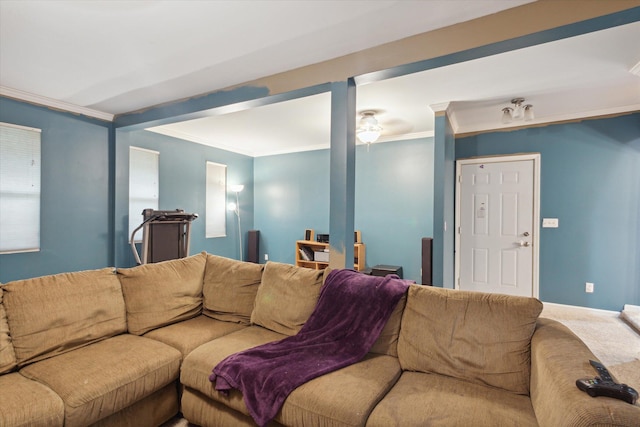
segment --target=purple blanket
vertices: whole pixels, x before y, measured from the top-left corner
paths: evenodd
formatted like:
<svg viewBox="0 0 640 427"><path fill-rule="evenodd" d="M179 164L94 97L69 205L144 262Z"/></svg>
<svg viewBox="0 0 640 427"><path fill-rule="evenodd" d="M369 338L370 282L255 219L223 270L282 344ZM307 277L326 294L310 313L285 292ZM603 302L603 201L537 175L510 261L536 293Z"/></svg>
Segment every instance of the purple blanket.
<svg viewBox="0 0 640 427"><path fill-rule="evenodd" d="M357 362L366 355L377 339L395 307L408 288L409 282L392 275L385 277L369 276L349 270L333 270L328 275L315 309L297 335L231 355L219 363L214 369L209 379L215 383L215 389L224 393L233 388L241 391L249 412L258 425L263 426L275 417L288 395L296 388L309 380Z"/></svg>

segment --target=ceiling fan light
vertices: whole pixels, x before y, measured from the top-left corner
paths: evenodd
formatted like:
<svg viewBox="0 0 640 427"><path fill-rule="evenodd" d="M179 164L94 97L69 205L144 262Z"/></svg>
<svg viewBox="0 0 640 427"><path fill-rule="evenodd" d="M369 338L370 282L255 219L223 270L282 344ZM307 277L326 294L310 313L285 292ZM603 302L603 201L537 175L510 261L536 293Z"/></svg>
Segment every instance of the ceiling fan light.
<svg viewBox="0 0 640 427"><path fill-rule="evenodd" d="M359 140L364 143L372 143L376 141L379 137L381 133L379 130L366 130L362 129L364 130L359 130L356 134Z"/></svg>
<svg viewBox="0 0 640 427"><path fill-rule="evenodd" d="M534 115L533 106L534 105L528 104L524 106L524 120L527 121L531 121L534 119Z"/></svg>
<svg viewBox="0 0 640 427"><path fill-rule="evenodd" d="M522 105L523 101L524 103L524 98L515 98L511 100L512 104L514 104L512 116L514 120L522 119L524 114L524 109Z"/></svg>
<svg viewBox="0 0 640 427"><path fill-rule="evenodd" d="M503 115L502 113L502 118L501 120L503 124L506 124L511 123L512 119L513 119L512 114L513 109L510 107L506 107L502 109Z"/></svg>
<svg viewBox="0 0 640 427"><path fill-rule="evenodd" d="M356 131L356 135L359 140L364 143L372 143L376 141L380 136L382 131L382 127L378 125L378 123L375 117L373 112L367 111L362 113L362 117L360 121L360 124Z"/></svg>

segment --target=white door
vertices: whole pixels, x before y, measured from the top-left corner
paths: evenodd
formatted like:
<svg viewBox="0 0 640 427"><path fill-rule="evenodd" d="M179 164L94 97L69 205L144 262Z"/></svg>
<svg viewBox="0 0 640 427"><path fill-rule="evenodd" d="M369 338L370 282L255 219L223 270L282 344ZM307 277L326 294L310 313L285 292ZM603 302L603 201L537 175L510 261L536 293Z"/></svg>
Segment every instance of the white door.
<svg viewBox="0 0 640 427"><path fill-rule="evenodd" d="M456 289L538 297L538 225L539 154L522 155L461 160L457 161L457 187L456 210L457 224L456 255Z"/></svg>

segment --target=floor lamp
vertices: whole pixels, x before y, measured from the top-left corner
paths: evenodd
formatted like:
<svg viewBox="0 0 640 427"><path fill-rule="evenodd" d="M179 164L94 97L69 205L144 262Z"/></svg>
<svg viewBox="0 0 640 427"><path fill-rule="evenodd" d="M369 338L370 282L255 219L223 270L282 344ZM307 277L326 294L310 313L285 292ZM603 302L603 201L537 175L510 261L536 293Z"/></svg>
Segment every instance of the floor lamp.
<svg viewBox="0 0 640 427"><path fill-rule="evenodd" d="M236 203L229 203L229 209L234 211L237 217L238 229L239 250L240 254L240 261L243 261L242 235L241 228L240 210L239 203L239 193L244 189L244 185L233 185L228 188L236 194Z"/></svg>

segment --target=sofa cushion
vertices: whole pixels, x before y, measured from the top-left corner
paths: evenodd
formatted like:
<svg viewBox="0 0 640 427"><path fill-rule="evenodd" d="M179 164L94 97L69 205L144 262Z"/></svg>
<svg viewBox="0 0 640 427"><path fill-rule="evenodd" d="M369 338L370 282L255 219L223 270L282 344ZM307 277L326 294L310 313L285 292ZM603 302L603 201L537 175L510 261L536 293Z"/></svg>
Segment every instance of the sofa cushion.
<svg viewBox="0 0 640 427"><path fill-rule="evenodd" d="M244 407L240 392L231 393L227 396L215 390L213 384L209 381L209 377L214 367L227 356L253 347L282 339L287 336L258 326L250 326L216 339L202 345L194 350L184 359L181 370L180 382L183 386L192 388L207 396L222 401L235 409Z"/></svg>
<svg viewBox="0 0 640 427"><path fill-rule="evenodd" d="M316 270L285 264L273 262L268 262L265 266L261 284L258 289L254 308L251 317L251 322L276 332L291 336L296 334L312 313L317 303L323 281L324 270Z"/></svg>
<svg viewBox="0 0 640 427"><path fill-rule="evenodd" d="M398 356L403 370L437 373L522 394L529 394L530 362L530 344L538 316L543 308L539 300L532 298L453 290L415 285L411 285L402 321L398 346Z"/></svg>
<svg viewBox="0 0 640 427"><path fill-rule="evenodd" d="M118 268L117 272L121 283L126 305L128 330L132 334L141 335L153 329L194 317L200 314L202 309L202 291L204 272L206 260L206 252L184 258L143 265L131 268Z"/></svg>
<svg viewBox="0 0 640 427"><path fill-rule="evenodd" d="M9 333L9 328L7 320L5 308L2 302L3 298L3 288L0 283L0 375L12 371L17 365L17 361Z"/></svg>
<svg viewBox="0 0 640 427"><path fill-rule="evenodd" d="M189 426L195 425L202 426L221 426L244 427L255 427L256 423L251 416L241 413L220 402L212 400L199 392L189 388L184 388L182 392L181 405L181 411L185 419L189 420ZM280 426L276 422L270 422L267 427L271 427Z"/></svg>
<svg viewBox="0 0 640 427"><path fill-rule="evenodd" d="M264 265L239 261L209 254L206 263L203 290L203 311L205 315L215 319L249 325L259 284L260 286Z"/></svg>
<svg viewBox="0 0 640 427"><path fill-rule="evenodd" d="M413 372L403 372L401 377L391 390L378 404L370 415L366 425L370 427L411 426L484 426L488 427L501 426L538 426L531 402L528 397L446 376Z"/></svg>
<svg viewBox="0 0 640 427"><path fill-rule="evenodd" d="M122 333L126 331L126 313L120 284L111 267L97 270L66 273L16 281L5 284L3 299L17 361L19 366L67 352L74 349Z"/></svg>
<svg viewBox="0 0 640 427"><path fill-rule="evenodd" d="M245 328L246 326L235 323L220 321L200 314L200 316L173 324L147 332L144 336L164 343L178 349L184 357L197 347L214 339L228 334L235 331Z"/></svg>
<svg viewBox="0 0 640 427"><path fill-rule="evenodd" d="M397 345L399 337L402 317L406 302L406 293L396 306L385 326L381 332L380 335L370 350L371 353L384 354L397 357Z"/></svg>
<svg viewBox="0 0 640 427"><path fill-rule="evenodd" d="M35 363L21 369L20 373L28 378L38 381L55 391L65 402L65 427L86 426L115 413L150 395L178 378L181 358L179 351L162 343L146 338L127 334L123 334L64 354Z"/></svg>
<svg viewBox="0 0 640 427"><path fill-rule="evenodd" d="M314 379L298 387L289 396L274 421L286 425L363 425L366 418L375 405L392 386L400 375L401 369L397 358L389 356L369 354L362 361ZM208 378L213 368L227 356L260 345L287 337L258 326L251 326L200 346L188 355L184 360L181 373L181 382L190 393L211 399L245 415L250 415L241 394L237 389L231 389L227 395L216 390ZM195 420L204 421L199 416Z"/></svg>
<svg viewBox="0 0 640 427"><path fill-rule="evenodd" d="M316 378L300 386L289 395L280 411L275 417L275 421L283 425L294 426L306 425L325 426L353 426L364 425L369 415L376 405L392 387L400 376L401 369L397 358L385 355L369 354L361 361L325 375Z"/></svg>
<svg viewBox="0 0 640 427"><path fill-rule="evenodd" d="M114 414L102 419L90 426L93 427L112 427L116 426L125 427L152 426L161 426L175 416L179 411L179 406L178 389L175 383L170 383L161 389ZM167 424L170 426L181 424L172 422Z"/></svg>
<svg viewBox="0 0 640 427"><path fill-rule="evenodd" d="M62 400L54 391L38 382L30 380L16 372L0 376L0 426L16 426L43 427L62 426L64 422L64 404Z"/></svg>

